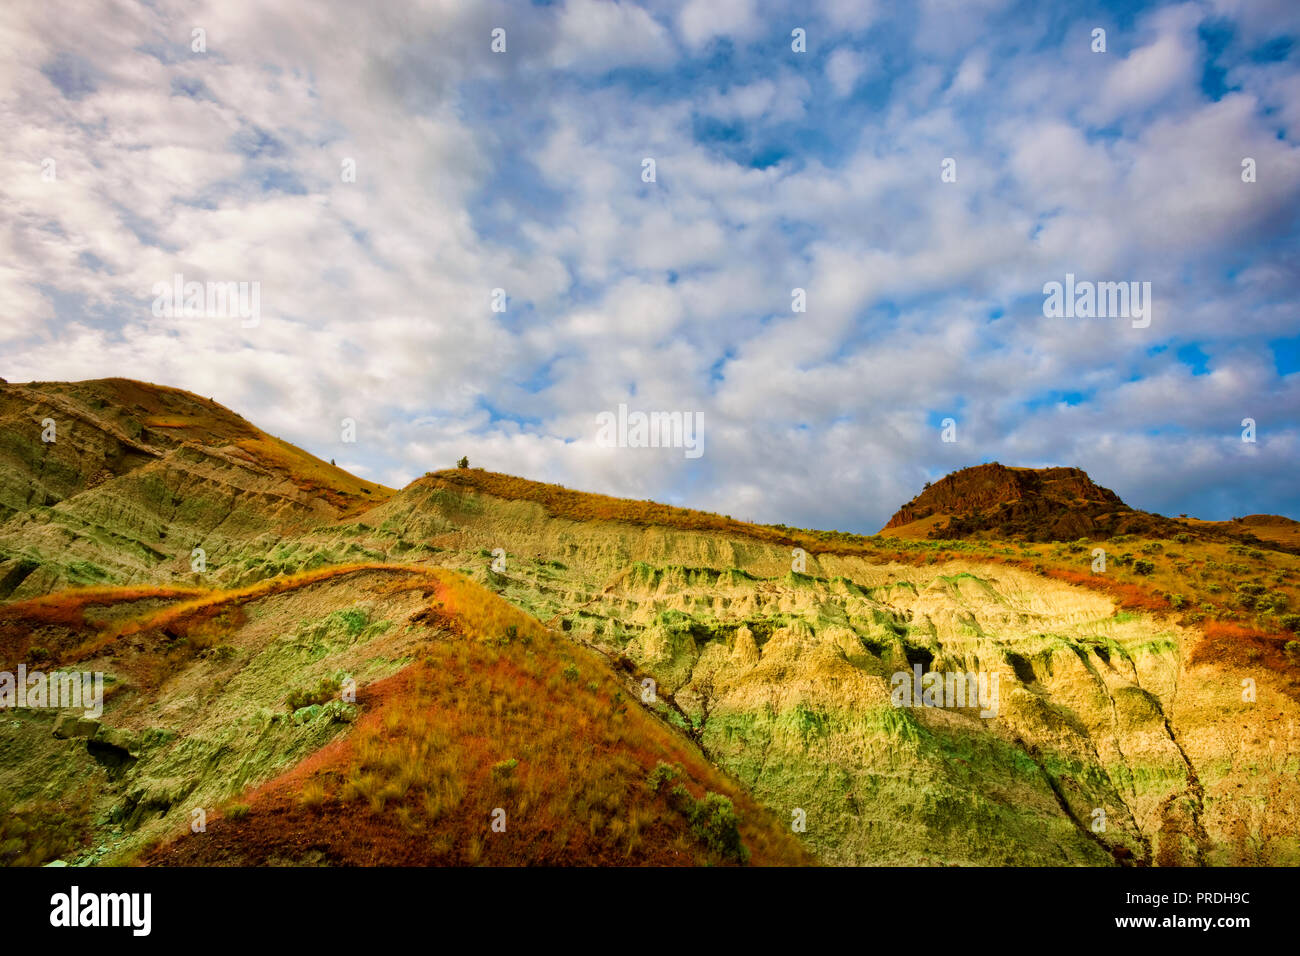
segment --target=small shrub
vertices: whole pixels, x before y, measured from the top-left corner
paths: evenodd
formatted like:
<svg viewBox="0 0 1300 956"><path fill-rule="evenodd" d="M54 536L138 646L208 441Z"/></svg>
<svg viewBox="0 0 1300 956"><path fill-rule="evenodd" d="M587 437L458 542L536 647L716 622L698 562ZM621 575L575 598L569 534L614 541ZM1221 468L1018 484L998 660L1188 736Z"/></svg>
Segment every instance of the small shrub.
<svg viewBox="0 0 1300 956"><path fill-rule="evenodd" d="M671 765L660 760L648 776L646 786L652 792L659 792L663 785L673 781L678 777L678 771Z"/></svg>
<svg viewBox="0 0 1300 956"><path fill-rule="evenodd" d="M1289 600L1286 594L1279 592L1273 592L1265 595L1260 598L1257 603L1257 607L1262 611L1271 611L1277 613L1283 613L1289 608Z"/></svg>
<svg viewBox="0 0 1300 956"><path fill-rule="evenodd" d="M370 622L370 614L364 609L355 607L335 612L330 616L341 624L350 639L360 635Z"/></svg>
<svg viewBox="0 0 1300 956"><path fill-rule="evenodd" d="M1154 572L1155 568L1153 563L1144 559L1139 559L1134 564L1134 570L1138 575L1147 576Z"/></svg>
<svg viewBox="0 0 1300 956"><path fill-rule="evenodd" d="M714 854L743 863L749 860L749 851L744 845L739 832L740 819L729 798L708 790L698 802L682 783L677 783L667 794L669 805L686 817L697 840ZM660 793L668 785L679 779L679 769L660 760L648 776L646 786L651 792Z"/></svg>
<svg viewBox="0 0 1300 956"><path fill-rule="evenodd" d="M708 848L721 856L743 863L747 862L749 857L748 849L744 846L739 831L739 818L730 799L714 792L707 792L702 800L696 801L688 813L692 828L697 838Z"/></svg>

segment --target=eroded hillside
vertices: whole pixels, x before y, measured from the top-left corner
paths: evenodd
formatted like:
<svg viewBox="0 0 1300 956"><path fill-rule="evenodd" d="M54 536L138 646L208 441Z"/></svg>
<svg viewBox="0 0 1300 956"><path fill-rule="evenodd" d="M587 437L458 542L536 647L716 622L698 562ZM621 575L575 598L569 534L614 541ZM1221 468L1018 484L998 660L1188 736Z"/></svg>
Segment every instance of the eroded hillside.
<svg viewBox="0 0 1300 956"><path fill-rule="evenodd" d="M536 501L494 499L430 481L410 487L373 512L463 552L479 550L479 574L511 600L658 682L665 707L714 759L785 816L805 810L808 843L829 862L1104 863L1116 860L1184 864L1297 860L1299 732L1295 666L1218 660L1201 632L1149 614L1120 611L1108 596L1003 564L961 558L921 565L840 554L807 555L804 575L791 571L791 553L782 547L708 532L556 518ZM991 720L971 709L897 708L890 701L891 676L920 663L925 670L997 673L1001 704ZM494 547L508 553L504 573L489 570ZM1256 681L1256 702L1242 701L1244 679ZM1105 831L1094 832L1098 809L1105 813Z"/></svg>
<svg viewBox="0 0 1300 956"><path fill-rule="evenodd" d="M397 565L326 569L233 592L196 594L160 589L72 592L0 608L0 664L38 659L48 670L103 672L110 688L101 717L25 708L0 730L0 795L5 821L0 840L5 862L252 864L613 863L617 864L810 863L812 859L789 832L675 732L635 703L625 682L597 654L573 645L470 581L449 572Z"/></svg>
<svg viewBox="0 0 1300 956"><path fill-rule="evenodd" d="M471 469L433 473L396 492L363 483L187 394L113 382L3 389L7 519L0 524L0 640L6 660L101 666L116 678L102 729L89 740L45 712L23 712L4 729L9 766L0 780L23 853L94 861L145 852L151 862L552 862L556 861L725 862L737 859L734 841L697 826L710 792L737 808L742 843L757 861L798 862L802 847L826 863L1169 865L1300 862L1300 646L1290 642L1299 558L1186 522L1159 525L1160 536L1092 531L1093 539L1040 544L979 533L974 540L902 540L746 524L718 515L610 498ZM470 644L448 639L465 628L447 600L446 570L471 577L524 613L508 621L495 611ZM893 694L917 674L983 676L986 699L900 707ZM547 822L510 850L485 839L486 812L509 798ZM325 812L367 832L377 857L318 833ZM1055 491L1121 513L1111 496L1067 469ZM29 448L43 417L62 417L67 447ZM571 743L606 749L593 779L581 774ZM218 807L208 831L187 836L184 815L197 805ZM548 760L581 783L563 799L539 767ZM358 681L357 712L330 682L345 673ZM99 584L105 591L65 592L67 584ZM566 826L577 805L586 830ZM571 724L545 720L568 706Z"/></svg>
<svg viewBox="0 0 1300 956"><path fill-rule="evenodd" d="M391 490L357 478L259 430L229 410L190 393L118 379L78 383L0 384L0 599L36 596L61 587L128 581L211 581L193 572L201 548L203 564L229 565L248 555L273 566L276 543L385 499Z"/></svg>

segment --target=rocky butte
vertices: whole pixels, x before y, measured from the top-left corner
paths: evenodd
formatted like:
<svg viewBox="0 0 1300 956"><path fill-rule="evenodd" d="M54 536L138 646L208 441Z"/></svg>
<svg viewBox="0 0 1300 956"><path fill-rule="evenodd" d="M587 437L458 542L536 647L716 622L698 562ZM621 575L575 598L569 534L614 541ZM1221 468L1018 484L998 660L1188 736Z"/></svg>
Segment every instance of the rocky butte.
<svg viewBox="0 0 1300 956"><path fill-rule="evenodd" d="M962 538L978 533L1040 541L1098 538L1121 533L1175 533L1179 530L1170 519L1128 507L1114 492L1097 484L1081 469L1070 467L1028 468L1008 467L995 462L961 469L931 484L893 516L881 532L907 537Z"/></svg>

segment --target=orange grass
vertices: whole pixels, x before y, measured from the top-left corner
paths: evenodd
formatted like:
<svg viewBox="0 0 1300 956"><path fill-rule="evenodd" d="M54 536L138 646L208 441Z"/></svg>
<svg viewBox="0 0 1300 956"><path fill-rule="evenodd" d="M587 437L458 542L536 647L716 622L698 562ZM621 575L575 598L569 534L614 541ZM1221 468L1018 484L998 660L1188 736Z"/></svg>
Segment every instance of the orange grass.
<svg viewBox="0 0 1300 956"><path fill-rule="evenodd" d="M1048 577L1103 592L1113 598L1118 609L1160 614L1171 610L1171 605L1167 597L1136 584L1117 580L1111 577L1066 568L1050 567L1043 571Z"/></svg>
<svg viewBox="0 0 1300 956"><path fill-rule="evenodd" d="M39 624L54 624L70 627L81 627L86 625L84 613L88 607L113 605L140 600L155 599L178 599L208 594L207 589L187 587L149 586L97 586L62 590L35 598L0 606L0 622L21 621Z"/></svg>
<svg viewBox="0 0 1300 956"><path fill-rule="evenodd" d="M186 620L213 606L239 604L303 587L343 575L366 571L429 575L430 569L419 565L393 564L378 562L360 562L326 566L307 571L265 579L240 588L209 590L192 599L122 623L112 632L115 637L135 634L145 630L160 629L181 624Z"/></svg>
<svg viewBox="0 0 1300 956"><path fill-rule="evenodd" d="M124 638L159 631L171 638L196 636L200 645L213 642L222 628L230 627L240 606L249 602L351 573L374 571L428 577L429 569L419 566L370 562L329 566L295 574L278 576L236 589L204 589L181 587L100 587L72 589L0 607L0 659L14 663L24 656L35 642L38 634L54 626L71 632L68 636L81 641L55 654L53 663L71 663L109 651ZM174 599L176 603L117 621L87 621L84 614L87 607L149 599Z"/></svg>

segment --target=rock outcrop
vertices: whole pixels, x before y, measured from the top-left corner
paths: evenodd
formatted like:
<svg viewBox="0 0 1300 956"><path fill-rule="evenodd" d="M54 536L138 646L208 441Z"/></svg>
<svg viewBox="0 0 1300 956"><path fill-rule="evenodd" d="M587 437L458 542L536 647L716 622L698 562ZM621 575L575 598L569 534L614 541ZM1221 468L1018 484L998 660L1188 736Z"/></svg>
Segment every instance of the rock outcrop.
<svg viewBox="0 0 1300 956"><path fill-rule="evenodd" d="M1084 470L1071 467L1033 469L1007 467L995 462L958 470L933 483L903 507L887 522L882 532L903 532L922 523L929 537L961 538L980 533L1007 538L1016 536L1039 541L1105 537L1123 533L1160 534L1179 530L1172 520L1130 508L1114 492L1093 482Z"/></svg>

